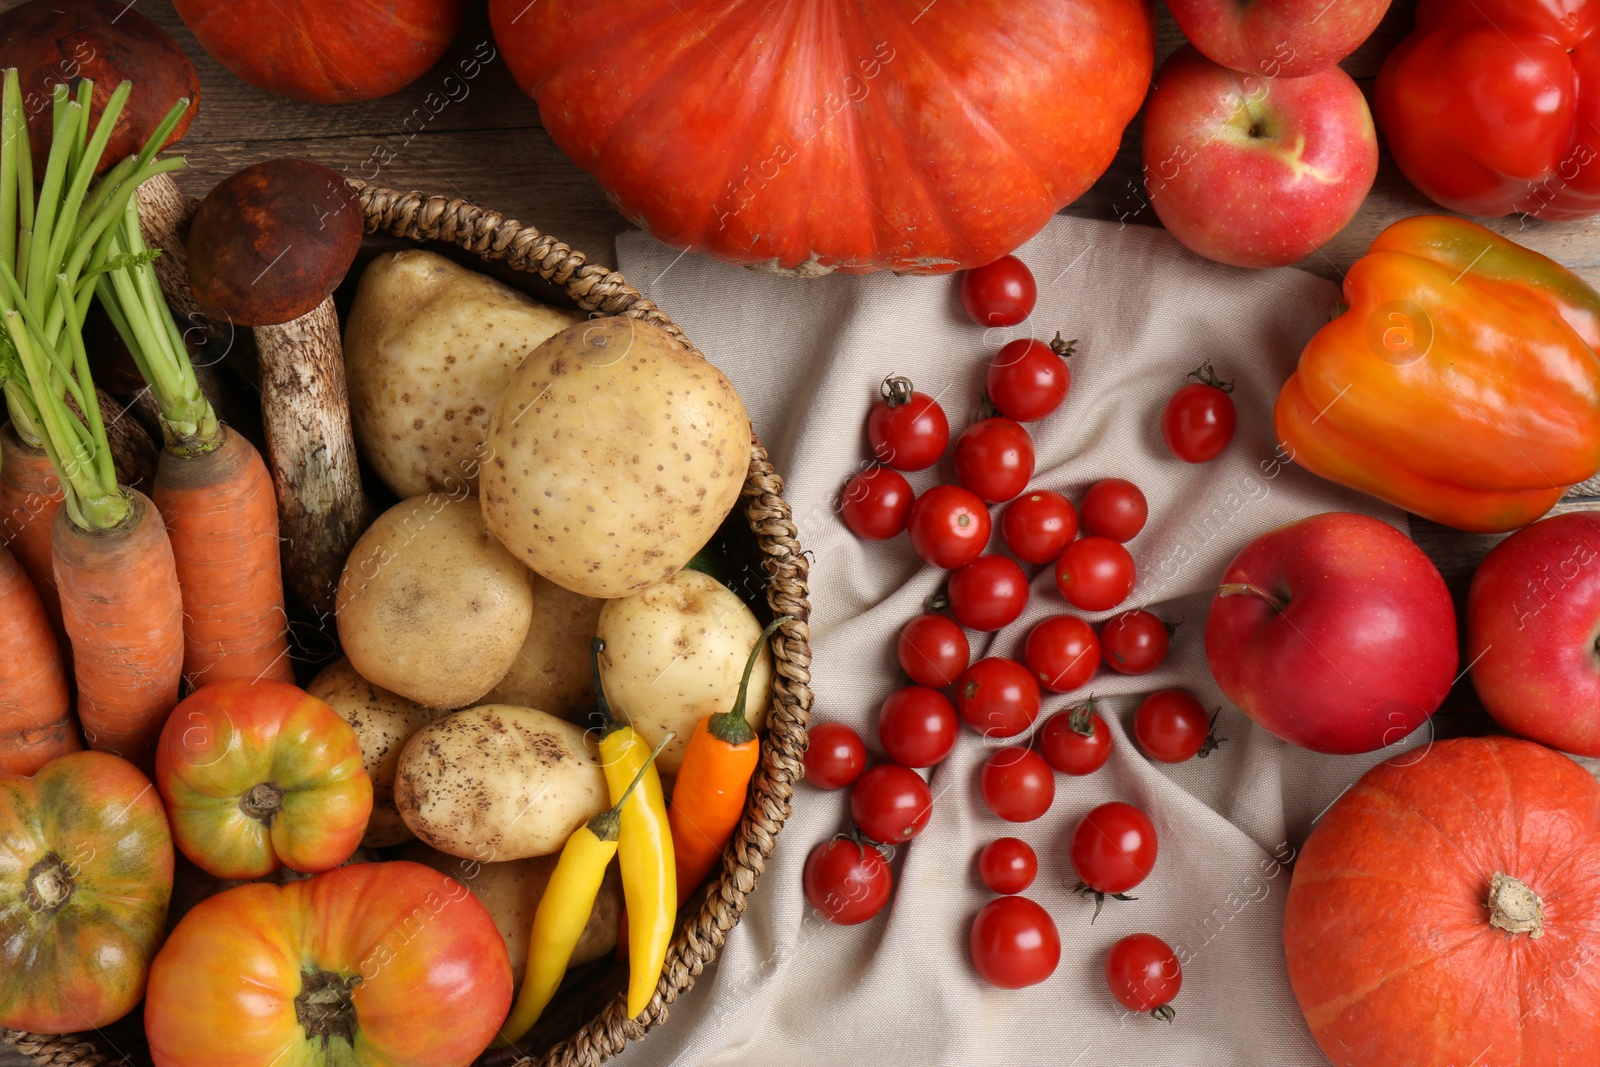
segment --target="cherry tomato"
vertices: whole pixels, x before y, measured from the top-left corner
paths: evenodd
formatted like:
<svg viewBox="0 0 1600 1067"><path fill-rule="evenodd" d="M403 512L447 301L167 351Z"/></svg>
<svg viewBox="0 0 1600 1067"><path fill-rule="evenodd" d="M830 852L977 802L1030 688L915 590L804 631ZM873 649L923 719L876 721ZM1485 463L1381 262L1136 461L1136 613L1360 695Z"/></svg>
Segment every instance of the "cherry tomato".
<svg viewBox="0 0 1600 1067"><path fill-rule="evenodd" d="M1169 647L1170 635L1166 625L1160 618L1143 609L1133 609L1119 614L1106 621L1100 631L1101 650L1107 665L1119 673L1131 675L1145 674L1157 666L1165 659Z"/></svg>
<svg viewBox="0 0 1600 1067"><path fill-rule="evenodd" d="M887 861L875 845L843 836L839 836L813 847L804 865L802 877L803 889L808 901L824 919L839 925L855 925L869 920L878 914L890 898L892 891L892 874Z"/></svg>
<svg viewBox="0 0 1600 1067"><path fill-rule="evenodd" d="M921 686L908 686L894 692L881 705L878 723L879 740L891 760L906 767L923 768L939 763L949 754L955 743L960 725L955 709L947 698L936 690Z"/></svg>
<svg viewBox="0 0 1600 1067"><path fill-rule="evenodd" d="M957 679L955 701L958 712L968 725L982 735L1001 738L1016 736L1026 730L1037 719L1041 697L1038 684L1026 666L1011 659L989 657L974 664Z"/></svg>
<svg viewBox="0 0 1600 1067"><path fill-rule="evenodd" d="M980 792L986 804L994 814L1010 822L1028 822L1040 818L1049 808L1055 796L1054 774L1046 761L1030 748L1010 747L995 750L986 760L980 772Z"/></svg>
<svg viewBox="0 0 1600 1067"><path fill-rule="evenodd" d="M1095 536L1083 538L1069 544L1057 561L1055 575L1058 588L1069 603L1082 610L1091 611L1107 610L1120 604L1132 590L1135 580L1135 564L1130 554L1121 544L1108 538Z"/></svg>
<svg viewBox="0 0 1600 1067"><path fill-rule="evenodd" d="M932 397L914 390L910 379L892 375L883 382L881 399L874 403L867 420L867 435L873 454L886 465L902 471L922 470L936 463L944 453L949 441L948 421L942 407Z"/></svg>
<svg viewBox="0 0 1600 1067"><path fill-rule="evenodd" d="M1107 894L1122 900L1149 875L1156 862L1158 846L1154 825L1142 811L1126 803L1110 802L1097 807L1084 816L1072 834L1069 853L1072 865L1080 880L1079 891L1092 893L1096 899L1096 918Z"/></svg>
<svg viewBox="0 0 1600 1067"><path fill-rule="evenodd" d="M827 790L840 789L853 783L866 766L866 753L863 741L853 729L841 723L827 722L809 728L809 744L804 756L805 778L817 788Z"/></svg>
<svg viewBox="0 0 1600 1067"><path fill-rule="evenodd" d="M985 554L954 571L949 578L948 589L949 607L957 622L970 629L989 632L998 630L1014 621L1022 614L1028 599L1028 580L1020 566L1008 557L992 554Z"/></svg>
<svg viewBox="0 0 1600 1067"><path fill-rule="evenodd" d="M1220 381L1211 364L1207 363L1189 375L1197 380L1180 388L1164 409L1161 426L1164 439L1176 457L1190 463L1206 462L1220 454L1230 442L1236 429L1236 411L1231 397L1232 383Z"/></svg>
<svg viewBox="0 0 1600 1067"><path fill-rule="evenodd" d="M978 858L979 874L985 885L993 892L1003 894L1020 893L1029 887L1037 876L1038 862L1035 851L1027 843L1016 837L1001 837L991 842L982 849Z"/></svg>
<svg viewBox="0 0 1600 1067"><path fill-rule="evenodd" d="M1125 937L1114 944L1107 957L1106 976L1111 992L1121 1004L1133 1011L1146 1012L1163 1021L1171 1022L1176 1013L1169 1005L1180 991L1182 983L1181 966L1176 954L1166 942L1148 933L1139 933Z"/></svg>
<svg viewBox="0 0 1600 1067"><path fill-rule="evenodd" d="M887 540L905 531L913 503L913 491L904 476L886 467L874 466L858 473L846 484L841 505L841 515L848 528L860 538L875 541Z"/></svg>
<svg viewBox="0 0 1600 1067"><path fill-rule="evenodd" d="M953 457L959 483L988 503L998 503L1010 500L1024 491L1033 474L1035 458L1032 441L1025 428L1010 418L997 417L982 420L968 427L957 440Z"/></svg>
<svg viewBox="0 0 1600 1067"><path fill-rule="evenodd" d="M1215 712L1209 717L1200 701L1190 693L1181 689L1163 689L1150 694L1140 703L1135 713L1133 726L1136 740L1147 756L1160 762L1179 763L1194 757L1206 757L1223 741L1214 736Z"/></svg>
<svg viewBox="0 0 1600 1067"><path fill-rule="evenodd" d="M1027 637L1024 648L1024 661L1044 689L1059 693L1069 692L1084 685L1098 670L1102 653L1100 641L1090 624L1075 616L1057 615L1046 619L1035 625Z"/></svg>
<svg viewBox="0 0 1600 1067"><path fill-rule="evenodd" d="M1057 771L1075 776L1087 775L1097 770L1107 762L1112 748L1112 737L1103 719L1092 709L1092 702L1055 713L1042 726L1038 736L1039 751L1047 763Z"/></svg>
<svg viewBox="0 0 1600 1067"><path fill-rule="evenodd" d="M965 633L957 623L942 615L926 614L914 618L902 628L897 643L897 659L907 675L917 684L941 689L953 683L970 664L970 646Z"/></svg>
<svg viewBox="0 0 1600 1067"><path fill-rule="evenodd" d="M1043 907L1031 899L1015 895L1004 895L989 901L976 916L969 936L969 949L975 971L990 984L1003 989L1016 989L1038 984L1048 978L1058 966L1061 953L1059 934L1053 919Z"/></svg>
<svg viewBox="0 0 1600 1067"><path fill-rule="evenodd" d="M1072 352L1074 341L1064 341L1058 333L1052 344L1029 338L1013 340L1001 348L987 370L986 389L990 401L1000 414L1020 422L1029 422L1044 418L1058 408L1068 393L1071 377L1066 359Z"/></svg>
<svg viewBox="0 0 1600 1067"><path fill-rule="evenodd" d="M1006 508L1000 521L1003 541L1014 556L1025 563L1042 564L1053 562L1078 533L1079 519L1070 502L1061 494L1046 490L1034 490L1016 498Z"/></svg>
<svg viewBox="0 0 1600 1067"><path fill-rule="evenodd" d="M931 794L923 778L910 769L894 763L876 765L861 775L853 785L850 800L851 817L862 833L871 840L887 844L895 844L913 839L925 828L931 816Z"/></svg>
<svg viewBox="0 0 1600 1067"><path fill-rule="evenodd" d="M1106 537L1125 544L1141 531L1148 519L1148 504L1142 492L1133 482L1118 478L1109 478L1096 482L1086 493L1082 501L1080 518L1086 535Z"/></svg>
<svg viewBox="0 0 1600 1067"><path fill-rule="evenodd" d="M982 499L961 486L941 485L928 490L913 503L909 519L909 533L913 547L925 562L937 567L953 569L975 560L985 549L992 531L991 519Z"/></svg>
<svg viewBox="0 0 1600 1067"><path fill-rule="evenodd" d="M972 320L980 326L1012 326L1022 323L1033 311L1037 296L1035 279L1027 266L1014 255L1007 255L987 265L965 271L960 284L962 303Z"/></svg>

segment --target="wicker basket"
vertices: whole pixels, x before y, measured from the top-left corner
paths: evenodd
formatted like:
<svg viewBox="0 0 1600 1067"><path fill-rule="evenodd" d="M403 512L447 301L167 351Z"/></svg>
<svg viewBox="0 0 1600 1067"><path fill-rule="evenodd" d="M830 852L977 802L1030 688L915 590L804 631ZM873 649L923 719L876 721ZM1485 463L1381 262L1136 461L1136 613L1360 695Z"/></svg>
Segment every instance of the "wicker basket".
<svg viewBox="0 0 1600 1067"><path fill-rule="evenodd" d="M779 478L758 438L752 435L750 464L741 494L743 523L731 516L722 536L761 576L768 617L793 616L773 637L774 693L761 755L744 816L720 870L696 897L669 951L656 994L638 1020L627 1018L622 988L623 964L596 964L571 978L545 1016L552 1021L531 1033L528 1044L537 1054L502 1052L479 1060L487 1067L594 1067L667 1018L671 1006L716 956L729 930L737 923L788 813L794 784L800 775L810 705L807 567ZM359 192L368 234L455 246L485 261L497 262L555 285L581 310L640 318L663 328L694 351L681 329L617 273L592 263L556 238L458 199L402 193L352 182ZM143 1048L129 1047L138 1032L55 1036L0 1030L0 1035L38 1064L60 1067L149 1063ZM575 1016L588 1019L576 1032L558 1022Z"/></svg>

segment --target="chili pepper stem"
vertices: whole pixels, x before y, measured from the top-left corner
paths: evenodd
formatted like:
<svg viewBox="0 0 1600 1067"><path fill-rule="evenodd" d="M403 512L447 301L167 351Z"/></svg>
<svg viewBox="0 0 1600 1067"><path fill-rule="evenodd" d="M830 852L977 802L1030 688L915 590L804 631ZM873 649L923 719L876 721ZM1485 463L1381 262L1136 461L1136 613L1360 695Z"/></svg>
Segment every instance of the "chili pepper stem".
<svg viewBox="0 0 1600 1067"><path fill-rule="evenodd" d="M634 776L630 783L613 806L591 818L586 824L590 831L601 841L617 841L620 835L621 811L623 804L627 801L664 748L677 736L675 732L669 731L658 744Z"/></svg>
<svg viewBox="0 0 1600 1067"><path fill-rule="evenodd" d="M754 667L772 634L785 623L793 621L791 616L781 616L765 627L748 656L734 704L728 712L710 716L707 726L708 732L714 737L730 745L746 744L755 739L755 729L750 725L746 712L749 683Z"/></svg>

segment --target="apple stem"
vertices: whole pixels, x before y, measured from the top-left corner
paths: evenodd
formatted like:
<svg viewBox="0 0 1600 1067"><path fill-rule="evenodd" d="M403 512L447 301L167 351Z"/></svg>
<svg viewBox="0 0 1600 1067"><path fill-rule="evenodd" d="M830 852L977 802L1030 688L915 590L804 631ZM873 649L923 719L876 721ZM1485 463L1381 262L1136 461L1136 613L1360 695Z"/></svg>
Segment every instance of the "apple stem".
<svg viewBox="0 0 1600 1067"><path fill-rule="evenodd" d="M1224 597L1242 595L1254 596L1268 603L1280 614L1284 612L1287 606L1286 601L1272 595L1250 583L1225 583L1218 586L1216 592L1219 597Z"/></svg>

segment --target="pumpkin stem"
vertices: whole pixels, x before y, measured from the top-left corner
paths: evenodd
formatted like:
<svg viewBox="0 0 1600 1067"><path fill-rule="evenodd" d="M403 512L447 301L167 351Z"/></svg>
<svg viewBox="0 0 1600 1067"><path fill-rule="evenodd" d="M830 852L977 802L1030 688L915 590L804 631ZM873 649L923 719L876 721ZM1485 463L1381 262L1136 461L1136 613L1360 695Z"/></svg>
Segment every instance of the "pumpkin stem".
<svg viewBox="0 0 1600 1067"><path fill-rule="evenodd" d="M281 810L284 793L282 789L269 781L253 786L240 800L240 810L249 817L270 824L274 816Z"/></svg>
<svg viewBox="0 0 1600 1067"><path fill-rule="evenodd" d="M352 1044L357 1026L357 1017L353 1002L353 990L362 980L359 975L352 975L347 978L325 971L303 973L302 990L295 1000L296 1017L308 1038L321 1038L321 1048L327 1049L332 1038L341 1037Z"/></svg>
<svg viewBox="0 0 1600 1067"><path fill-rule="evenodd" d="M24 898L28 905L37 911L48 914L56 912L67 903L75 890L75 883L68 866L57 853L51 851L35 863L26 876Z"/></svg>
<svg viewBox="0 0 1600 1067"><path fill-rule="evenodd" d="M1524 883L1513 877L1497 872L1492 877L1487 905L1490 911L1490 925L1506 931L1510 935L1525 933L1535 939L1542 936L1544 921L1543 903L1540 897Z"/></svg>

